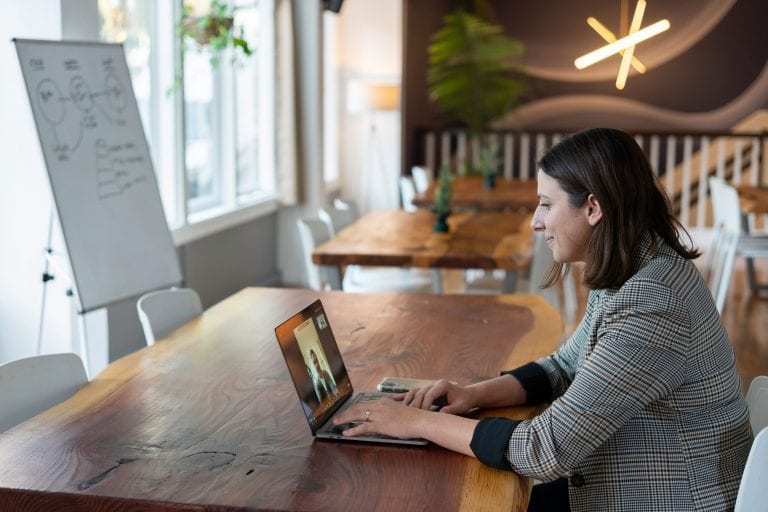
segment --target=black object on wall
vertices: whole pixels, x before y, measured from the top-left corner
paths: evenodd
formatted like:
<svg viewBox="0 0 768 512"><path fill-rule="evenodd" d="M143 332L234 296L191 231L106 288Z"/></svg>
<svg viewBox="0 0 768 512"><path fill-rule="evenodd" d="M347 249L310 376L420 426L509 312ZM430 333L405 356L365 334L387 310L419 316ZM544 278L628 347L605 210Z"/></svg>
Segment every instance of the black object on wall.
<svg viewBox="0 0 768 512"><path fill-rule="evenodd" d="M343 0L323 0L324 8L331 11L335 13L339 13L343 2Z"/></svg>

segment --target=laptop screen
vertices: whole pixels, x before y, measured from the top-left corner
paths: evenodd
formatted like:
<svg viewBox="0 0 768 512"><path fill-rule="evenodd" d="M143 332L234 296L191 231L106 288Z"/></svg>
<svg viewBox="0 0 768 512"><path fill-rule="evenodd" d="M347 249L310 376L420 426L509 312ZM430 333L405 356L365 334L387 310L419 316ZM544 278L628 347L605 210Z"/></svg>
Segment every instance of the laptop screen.
<svg viewBox="0 0 768 512"><path fill-rule="evenodd" d="M326 315L319 299L276 327L275 332L304 412L313 433L327 420L352 393L352 386Z"/></svg>

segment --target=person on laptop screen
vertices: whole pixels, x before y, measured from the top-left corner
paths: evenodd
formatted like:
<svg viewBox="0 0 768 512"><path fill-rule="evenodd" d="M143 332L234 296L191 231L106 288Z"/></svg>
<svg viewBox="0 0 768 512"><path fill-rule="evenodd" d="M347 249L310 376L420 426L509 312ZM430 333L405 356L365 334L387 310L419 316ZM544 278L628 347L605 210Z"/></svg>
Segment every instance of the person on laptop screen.
<svg viewBox="0 0 768 512"><path fill-rule="evenodd" d="M344 433L350 435L373 432L402 437L422 437L450 449L470 455L491 466L512 471L546 482L533 487L530 509L586 511L651 510L732 510L752 440L748 414L736 368L734 353L709 290L691 260L701 255L682 240L685 230L673 215L672 208L641 148L631 136L618 130L599 128L579 132L553 146L539 161L538 182L539 203L532 220L532 228L543 233L556 261L544 285L554 285L573 262L584 262L583 284L590 290L583 321L555 353L482 382L462 386L443 379L396 397L410 408L388 399L350 407L338 418L339 422L363 421ZM552 403L532 420L515 421L502 418L475 419L461 415L477 408ZM427 409L439 398L447 403L438 414Z"/></svg>
<svg viewBox="0 0 768 512"><path fill-rule="evenodd" d="M322 402L338 394L338 390L331 374L321 366L319 359L314 349L310 349L310 359L312 363L311 372L313 384L318 401Z"/></svg>
<svg viewBox="0 0 768 512"><path fill-rule="evenodd" d="M314 400L305 393L302 398L302 402L308 402L308 406L313 409L319 405L326 406L331 402L332 398L339 394L336 382L331 372L327 370L329 366L327 357L319 336L318 327L321 331L328 326L325 318L322 314L317 320L317 329L311 318L304 321L293 331L308 375L310 376L314 393Z"/></svg>

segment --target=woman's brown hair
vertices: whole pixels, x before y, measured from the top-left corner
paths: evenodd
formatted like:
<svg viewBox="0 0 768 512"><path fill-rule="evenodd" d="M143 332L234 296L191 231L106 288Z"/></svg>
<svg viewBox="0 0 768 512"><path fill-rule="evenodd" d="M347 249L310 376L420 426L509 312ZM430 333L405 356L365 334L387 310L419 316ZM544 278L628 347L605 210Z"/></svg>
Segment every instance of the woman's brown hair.
<svg viewBox="0 0 768 512"><path fill-rule="evenodd" d="M618 288L634 274L633 257L646 233L658 236L684 258L691 259L698 257L701 252L681 242L680 234L684 232L690 243L691 237L673 214L671 203L659 183L646 156L633 137L623 131L606 128L595 128L576 133L551 148L539 161L539 169L556 180L568 196L571 207L581 207L592 193L602 209L602 218L588 241L583 283L591 289ZM543 285L550 286L563 276L563 264L555 264Z"/></svg>

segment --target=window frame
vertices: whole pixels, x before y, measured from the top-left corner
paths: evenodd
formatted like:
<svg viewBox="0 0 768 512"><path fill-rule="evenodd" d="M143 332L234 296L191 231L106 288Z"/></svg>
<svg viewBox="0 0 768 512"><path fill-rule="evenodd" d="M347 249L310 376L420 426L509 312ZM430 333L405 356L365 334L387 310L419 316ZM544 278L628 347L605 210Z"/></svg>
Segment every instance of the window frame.
<svg viewBox="0 0 768 512"><path fill-rule="evenodd" d="M176 29L182 14L182 2L147 2L150 51L148 66L150 74L150 119L144 122L149 126L148 142L168 224L175 245L181 245L272 213L278 209L279 201L277 186L276 151L274 133L276 124L274 80L276 76L274 57L275 40L274 27L275 0L255 0L268 13L262 16L257 47L257 60L253 65L259 81L271 84L263 92L260 87L257 109L265 108L255 121L259 144L257 168L260 189L246 195L237 195L237 163L235 70L230 62L230 55L224 55L218 68L213 70L214 102L219 102L211 128L213 172L217 173L221 196L220 204L206 204L204 199L195 205L187 197L185 151L185 107L183 85L176 85L176 76L182 76L184 58L181 40ZM174 30L162 30L168 20L172 20ZM262 78L265 73L271 74L268 78Z"/></svg>

